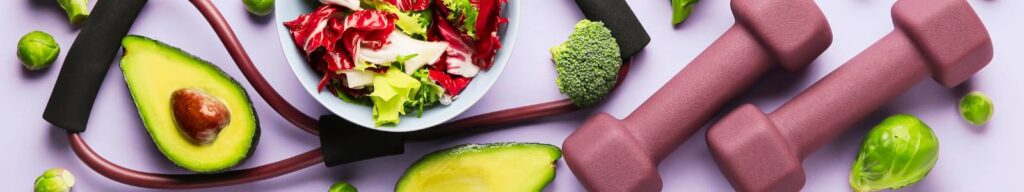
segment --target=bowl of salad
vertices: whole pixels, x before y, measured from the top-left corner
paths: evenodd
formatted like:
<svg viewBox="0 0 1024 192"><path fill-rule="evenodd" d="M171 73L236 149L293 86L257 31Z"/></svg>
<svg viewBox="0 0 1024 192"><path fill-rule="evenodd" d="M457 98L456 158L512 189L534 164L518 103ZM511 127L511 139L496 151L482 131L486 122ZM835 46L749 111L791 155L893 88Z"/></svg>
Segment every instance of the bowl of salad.
<svg viewBox="0 0 1024 192"><path fill-rule="evenodd" d="M391 132L408 132L432 127L456 117L478 101L498 79L510 58L518 24L518 0L299 0L295 1L276 1L275 16L278 34L287 60L303 87L320 103L333 113L356 124L373 129Z"/></svg>

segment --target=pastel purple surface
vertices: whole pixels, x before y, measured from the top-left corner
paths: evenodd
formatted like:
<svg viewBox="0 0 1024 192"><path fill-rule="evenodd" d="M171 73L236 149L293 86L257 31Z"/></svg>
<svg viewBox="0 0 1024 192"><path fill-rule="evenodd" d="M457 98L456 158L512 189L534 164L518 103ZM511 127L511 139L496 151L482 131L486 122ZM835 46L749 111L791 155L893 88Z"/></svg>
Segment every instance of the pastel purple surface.
<svg viewBox="0 0 1024 192"><path fill-rule="evenodd" d="M993 62L968 81L970 90L980 90L992 97L996 104L995 116L986 127L973 128L959 118L955 105L962 94L944 87L934 81L922 81L857 124L846 134L807 157L804 166L807 182L803 189L807 191L849 191L847 176L864 134L884 117L898 113L912 113L933 127L941 142L940 158L931 174L908 191L1003 191L1015 189L1024 166L1022 119L1016 116L1024 113L1024 88L1020 71L1024 71L1024 46L1023 1L1001 0L970 0L971 4L989 29L996 50ZM425 153L463 143L518 141L540 142L558 145L594 111L608 112L615 118L624 118L730 27L734 21L728 1L702 1L689 20L678 28L671 27L668 1L627 0L654 40L636 59L629 78L607 103L591 111L549 118L538 123L477 135L408 145L407 154L329 168L316 166L274 179L246 185L197 191L325 191L335 181L348 181L365 191L390 191L406 167ZM68 25L66 16L52 0L13 0L0 7L5 16L0 21L0 57L6 64L0 67L0 114L6 134L0 134L3 156L0 162L0 189L7 191L27 191L37 176L50 167L67 167L79 179L75 191L147 191L111 181L91 171L75 158L64 135L41 119L41 114L66 52L78 31ZM564 41L581 15L572 0L522 0L524 12L520 37L506 72L488 95L462 116L470 115L564 98L553 84L555 76L547 49ZM818 4L831 24L834 37L833 45L803 73L771 72L735 103L752 102L766 111L770 111L863 50L893 29L890 11L894 0L818 0ZM97 152L120 165L145 171L183 173L158 152L141 124L120 73L112 67L96 103L89 129L83 136ZM263 73L283 96L308 114L316 115L329 113L303 91L283 57L271 17L250 16L239 1L226 0L216 2ZM242 77L208 25L187 1L158 0L149 2L131 33L149 36L172 44L219 65L236 78ZM673 152L658 166L666 191L731 191L731 187L712 160L703 137L694 137ZM260 146L244 168L276 161L311 149L318 145L316 138L292 127L277 115L259 98L253 98L264 129ZM54 35L64 51L52 69L35 72L25 71L14 55L18 37L32 30L44 30ZM546 191L583 191L563 161L559 161L556 179Z"/></svg>

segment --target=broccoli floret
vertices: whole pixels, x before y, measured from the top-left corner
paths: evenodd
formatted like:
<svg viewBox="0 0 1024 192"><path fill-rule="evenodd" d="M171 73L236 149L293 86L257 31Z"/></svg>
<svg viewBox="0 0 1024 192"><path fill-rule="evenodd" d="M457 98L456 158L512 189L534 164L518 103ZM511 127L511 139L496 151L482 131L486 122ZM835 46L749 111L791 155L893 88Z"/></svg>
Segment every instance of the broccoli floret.
<svg viewBox="0 0 1024 192"><path fill-rule="evenodd" d="M592 106L602 101L611 90L616 82L622 62L620 55L620 49L609 29L601 22L594 22L584 19L575 25L574 30L567 41L558 46L551 48L552 57L555 63L558 76L556 82L561 92L569 97L575 105L582 107Z"/></svg>

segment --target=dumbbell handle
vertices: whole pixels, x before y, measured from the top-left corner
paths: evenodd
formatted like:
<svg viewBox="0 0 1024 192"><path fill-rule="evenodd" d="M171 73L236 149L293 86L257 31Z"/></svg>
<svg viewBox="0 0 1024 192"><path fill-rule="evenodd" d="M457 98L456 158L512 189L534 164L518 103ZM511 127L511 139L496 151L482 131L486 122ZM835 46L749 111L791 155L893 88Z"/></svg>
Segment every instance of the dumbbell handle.
<svg viewBox="0 0 1024 192"><path fill-rule="evenodd" d="M907 34L897 28L882 39L792 99L770 114L769 117L801 158L805 157L842 134L858 121L929 76L928 61L916 47Z"/></svg>
<svg viewBox="0 0 1024 192"><path fill-rule="evenodd" d="M624 120L629 130L643 146L647 153L657 164L706 123L712 115L730 100L741 93L752 84L775 63L769 52L758 40L753 33L740 24L736 24L706 49Z"/></svg>

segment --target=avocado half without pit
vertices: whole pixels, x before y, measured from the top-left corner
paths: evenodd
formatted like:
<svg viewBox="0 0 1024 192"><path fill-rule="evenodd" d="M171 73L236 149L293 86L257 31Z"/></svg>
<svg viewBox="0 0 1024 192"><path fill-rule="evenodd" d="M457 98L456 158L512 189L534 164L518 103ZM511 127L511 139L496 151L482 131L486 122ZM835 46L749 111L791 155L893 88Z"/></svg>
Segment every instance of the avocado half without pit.
<svg viewBox="0 0 1024 192"><path fill-rule="evenodd" d="M158 148L167 158L177 165L193 172L206 173L223 171L241 163L254 152L260 133L258 119L247 92L237 82L215 66L177 48L146 37L130 35L122 40L124 54L120 66L144 125Z"/></svg>
<svg viewBox="0 0 1024 192"><path fill-rule="evenodd" d="M542 191L555 177L555 162L561 158L561 151L558 147L546 144L524 143L496 143L494 144L473 144L459 146L431 153L425 156L412 165L401 178L396 185L396 192L465 191L506 191L510 192L527 191Z"/></svg>

